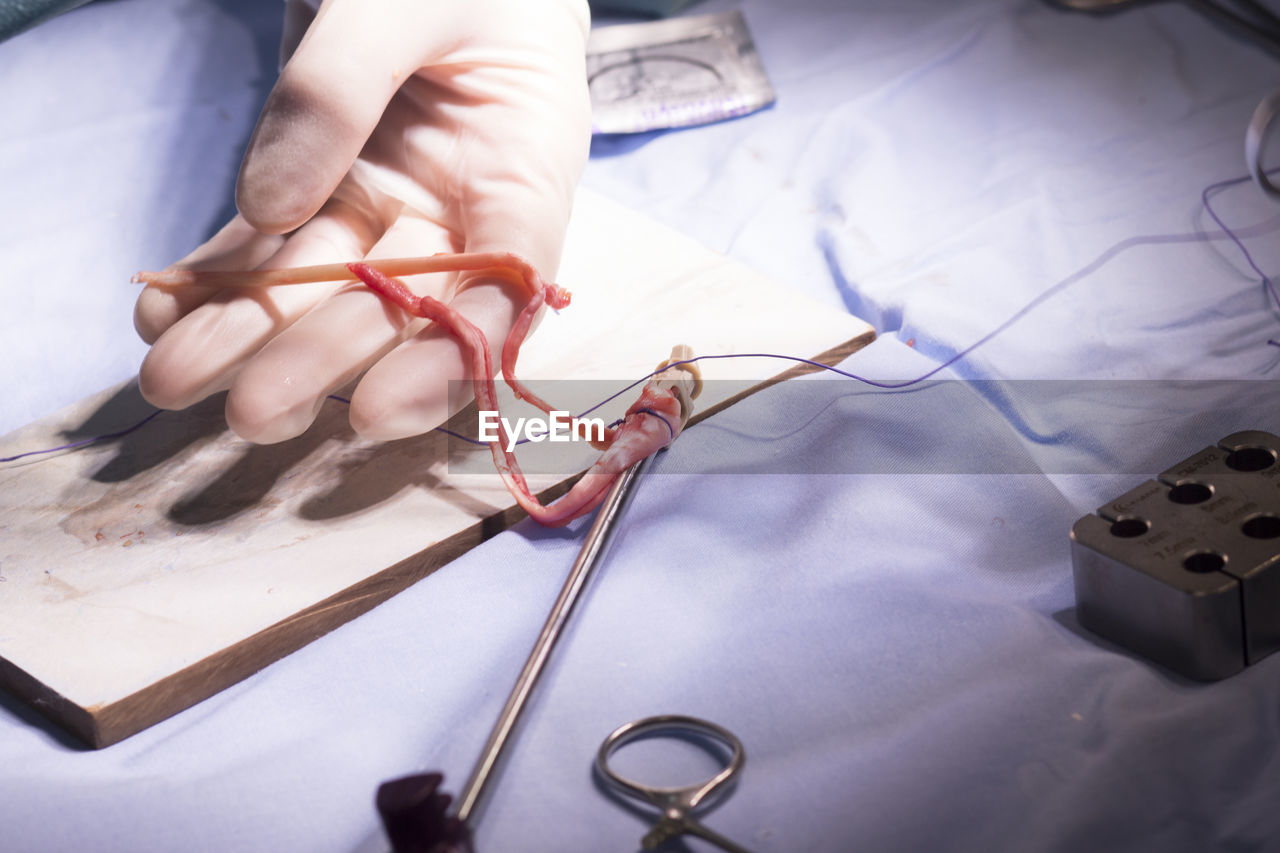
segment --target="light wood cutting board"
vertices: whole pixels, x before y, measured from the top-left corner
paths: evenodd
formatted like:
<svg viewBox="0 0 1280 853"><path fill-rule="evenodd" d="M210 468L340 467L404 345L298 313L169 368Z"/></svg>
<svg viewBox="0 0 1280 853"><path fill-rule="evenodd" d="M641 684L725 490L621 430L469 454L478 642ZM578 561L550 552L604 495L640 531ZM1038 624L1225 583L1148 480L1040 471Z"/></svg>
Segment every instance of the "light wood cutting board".
<svg viewBox="0 0 1280 853"><path fill-rule="evenodd" d="M225 688L379 603L522 517L489 465L487 450L470 450L440 433L377 445L352 435L342 403L327 403L313 428L298 439L264 448L241 441L224 427L221 396L184 411L161 413L136 431L77 450L24 459L0 467L0 684L96 748L114 743ZM606 199L583 192L576 203L559 282L575 293L571 308L545 318L520 359L524 376L549 382L552 396L572 376L577 397L623 384L650 371L676 343L689 343L698 354L768 351L837 361L872 340L871 327L856 318L808 303L741 265ZM0 439L0 457L120 430L152 412L129 382ZM698 404L700 418L779 378L778 362L732 359L702 363L709 386ZM558 495L595 454L575 445L576 458L558 458L530 477L531 488ZM616 403L615 413L636 397L634 391Z"/></svg>

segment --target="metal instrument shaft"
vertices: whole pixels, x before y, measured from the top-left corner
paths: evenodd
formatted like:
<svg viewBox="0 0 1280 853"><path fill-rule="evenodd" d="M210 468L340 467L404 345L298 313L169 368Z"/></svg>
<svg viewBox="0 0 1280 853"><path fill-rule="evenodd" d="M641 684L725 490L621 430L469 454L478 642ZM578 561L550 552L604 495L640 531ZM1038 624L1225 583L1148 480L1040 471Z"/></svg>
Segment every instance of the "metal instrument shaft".
<svg viewBox="0 0 1280 853"><path fill-rule="evenodd" d="M625 509L640 474L652 459L651 455L636 463L619 475L597 512L589 532L514 686L492 730L468 781L459 796L455 817L468 825L481 803L496 767L532 692L586 585L606 554L617 528L616 522Z"/></svg>

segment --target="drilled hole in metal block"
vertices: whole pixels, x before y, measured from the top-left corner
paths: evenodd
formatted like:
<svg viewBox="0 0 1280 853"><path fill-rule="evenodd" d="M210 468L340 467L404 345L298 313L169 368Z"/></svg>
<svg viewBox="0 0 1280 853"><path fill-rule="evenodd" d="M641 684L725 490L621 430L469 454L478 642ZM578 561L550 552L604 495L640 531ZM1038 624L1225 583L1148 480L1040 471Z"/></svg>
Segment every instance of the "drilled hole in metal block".
<svg viewBox="0 0 1280 853"><path fill-rule="evenodd" d="M1192 554L1184 559L1183 565L1186 570L1196 573L1207 573L1221 570L1227 561L1222 555L1215 552L1205 551Z"/></svg>
<svg viewBox="0 0 1280 853"><path fill-rule="evenodd" d="M1146 520L1138 518L1129 518L1119 520L1113 523L1110 528L1110 533L1114 536L1121 538L1135 538L1143 535L1150 529L1150 525Z"/></svg>
<svg viewBox="0 0 1280 853"><path fill-rule="evenodd" d="M1245 447L1229 453L1225 460L1228 467L1238 471L1249 472L1263 470L1272 466L1276 462L1275 454L1269 449L1258 447Z"/></svg>
<svg viewBox="0 0 1280 853"><path fill-rule="evenodd" d="M1209 500L1212 496L1212 490L1209 486L1199 483L1183 483L1171 488L1168 495L1172 502L1180 504L1196 504Z"/></svg>
<svg viewBox="0 0 1280 853"><path fill-rule="evenodd" d="M1257 539L1272 539L1280 537L1280 517L1272 515L1260 515L1247 520L1242 526L1241 530L1246 536Z"/></svg>

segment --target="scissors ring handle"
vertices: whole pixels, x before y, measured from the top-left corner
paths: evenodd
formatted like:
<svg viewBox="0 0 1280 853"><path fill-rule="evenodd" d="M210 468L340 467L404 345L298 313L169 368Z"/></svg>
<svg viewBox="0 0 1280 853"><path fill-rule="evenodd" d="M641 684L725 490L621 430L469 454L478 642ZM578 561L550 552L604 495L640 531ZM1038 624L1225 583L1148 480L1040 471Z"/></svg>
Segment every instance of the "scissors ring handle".
<svg viewBox="0 0 1280 853"><path fill-rule="evenodd" d="M1255 110L1246 134L1246 161L1251 174L1260 187L1272 198L1280 199L1280 189L1271 182L1262 161L1263 151L1267 139L1277 116L1280 112L1280 90L1263 99Z"/></svg>
<svg viewBox="0 0 1280 853"><path fill-rule="evenodd" d="M688 814L710 794L740 772L745 762L745 751L739 739L727 729L703 719L684 715L657 715L629 722L616 729L602 743L596 755L596 768L604 780L616 788L634 797L649 801L667 813ZM620 775L609 766L608 761L613 752L635 739L665 731L682 731L704 736L720 741L731 749L731 756L726 766L708 780L685 787L660 787L641 784Z"/></svg>

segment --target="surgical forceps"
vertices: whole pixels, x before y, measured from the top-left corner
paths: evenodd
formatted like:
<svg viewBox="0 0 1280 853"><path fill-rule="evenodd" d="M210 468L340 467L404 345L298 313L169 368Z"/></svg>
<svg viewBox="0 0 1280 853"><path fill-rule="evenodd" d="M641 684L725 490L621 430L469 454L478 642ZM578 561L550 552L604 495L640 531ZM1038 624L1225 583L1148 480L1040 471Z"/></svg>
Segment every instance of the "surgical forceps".
<svg viewBox="0 0 1280 853"><path fill-rule="evenodd" d="M1280 51L1280 16L1266 7L1260 0L1183 0L1209 17L1236 28L1272 50ZM1114 12L1143 3L1158 2L1163 0L1048 0L1054 5L1071 10L1100 14Z"/></svg>
<svg viewBox="0 0 1280 853"><path fill-rule="evenodd" d="M597 512L578 555L464 788L452 813L448 809L453 797L438 790L444 778L441 773L415 774L382 784L375 799L394 853L422 853L444 851L451 853L473 853L472 836L479 808L495 776L496 769L551 654L587 584L605 556L617 530L617 522L628 503L641 473L651 461L652 455L635 463L619 475Z"/></svg>
<svg viewBox="0 0 1280 853"><path fill-rule="evenodd" d="M677 836L688 834L704 839L731 853L751 853L746 849L702 825L692 813L716 791L724 791L742 769L745 761L745 752L739 739L726 729L713 723L693 717L680 715L658 715L624 724L606 737L598 750L595 767L602 780L623 794L649 803L659 809L661 816L642 839L642 848L649 851ZM731 755L726 766L708 780L684 787L672 788L644 785L619 775L608 764L610 754L635 739L660 733L681 731L718 740L730 748Z"/></svg>

